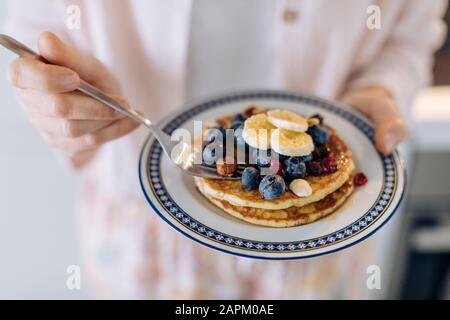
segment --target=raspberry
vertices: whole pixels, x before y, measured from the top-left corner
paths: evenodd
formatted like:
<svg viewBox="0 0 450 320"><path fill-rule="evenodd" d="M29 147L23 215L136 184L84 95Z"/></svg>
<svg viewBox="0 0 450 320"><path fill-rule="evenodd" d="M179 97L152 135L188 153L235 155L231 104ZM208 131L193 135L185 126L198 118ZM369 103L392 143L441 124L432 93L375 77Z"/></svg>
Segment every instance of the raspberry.
<svg viewBox="0 0 450 320"><path fill-rule="evenodd" d="M354 178L354 182L356 186L361 186L365 185L368 181L368 180L367 176L363 173L357 173Z"/></svg>
<svg viewBox="0 0 450 320"><path fill-rule="evenodd" d="M330 156L327 157L323 159L321 164L323 173L327 174L331 174L334 173L338 171L338 165L336 159Z"/></svg>
<svg viewBox="0 0 450 320"><path fill-rule="evenodd" d="M224 158L217 160L216 165L217 167L217 171L220 176L226 176L224 177L232 176L237 169L237 164L234 158L228 156Z"/></svg>
<svg viewBox="0 0 450 320"><path fill-rule="evenodd" d="M285 173L282 165L280 161L276 159L274 159L270 161L269 171L271 175L280 175L278 176L284 177Z"/></svg>

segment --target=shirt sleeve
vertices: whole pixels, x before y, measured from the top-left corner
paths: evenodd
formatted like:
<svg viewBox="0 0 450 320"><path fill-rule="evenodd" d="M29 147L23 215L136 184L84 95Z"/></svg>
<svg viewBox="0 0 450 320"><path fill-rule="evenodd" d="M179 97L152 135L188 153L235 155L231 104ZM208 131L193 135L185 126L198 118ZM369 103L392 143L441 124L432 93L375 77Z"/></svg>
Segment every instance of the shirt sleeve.
<svg viewBox="0 0 450 320"><path fill-rule="evenodd" d="M27 0L6 0L5 22L0 26L3 33L11 36L35 50L37 49L37 41L41 32L50 31L56 33L64 40L68 40L68 30L66 27L66 20L68 16L67 11L68 6L64 0L35 0L31 1Z"/></svg>
<svg viewBox="0 0 450 320"><path fill-rule="evenodd" d="M443 18L448 4L448 0L407 0L400 16L377 58L366 68L353 77L348 88L352 89L374 85L381 85L387 88L394 97L404 113L408 114L413 100L419 90L431 82L431 77L434 53L444 42L446 31L446 27Z"/></svg>
<svg viewBox="0 0 450 320"><path fill-rule="evenodd" d="M2 32L17 39L37 52L37 45L39 36L42 32L49 31L53 32L59 36L64 42L69 42L70 38L69 31L66 27L67 11L68 4L63 0L6 0L6 9L4 15L6 18L4 22L0 27ZM66 156L58 150L52 149L60 165L72 172L76 171ZM23 110L25 108L22 102L16 97Z"/></svg>

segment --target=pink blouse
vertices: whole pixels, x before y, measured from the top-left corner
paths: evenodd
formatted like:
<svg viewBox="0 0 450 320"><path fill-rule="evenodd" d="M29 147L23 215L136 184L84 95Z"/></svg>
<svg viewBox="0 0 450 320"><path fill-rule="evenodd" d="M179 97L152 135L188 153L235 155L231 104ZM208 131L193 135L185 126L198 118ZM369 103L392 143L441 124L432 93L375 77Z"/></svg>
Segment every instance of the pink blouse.
<svg viewBox="0 0 450 320"><path fill-rule="evenodd" d="M137 177L138 154L147 133L141 129L134 133L104 146L90 166L83 171L83 187L80 191L79 202L83 254L93 280L103 297L124 298L364 298L376 296L364 285L367 265L381 263L376 237L343 252L307 261L275 262L248 260L210 251L185 239L156 218L142 196ZM347 0L343 1L321 0L285 0L274 2L273 23L268 23L266 29L258 30L267 36L267 43L272 44L277 78L276 87L297 91L304 91L334 99L352 88L376 84L384 85L392 92L404 112L408 113L414 95L429 82L433 53L442 42L445 29L442 18L447 2L443 0ZM122 93L135 108L147 114L155 122L184 104L189 76L192 17L196 16L195 2L188 0L85 0L35 1L10 0L6 31L34 48L39 34L44 31L53 31L75 47L98 58L111 69L122 85ZM81 30L72 30L66 27L69 5L79 6L81 15ZM260 1L260 5L245 9L250 24L269 1ZM377 11L379 7L381 27L373 29L366 24ZM222 40L232 46L233 34ZM204 39L205 47L214 39ZM231 15L229 23L237 23ZM217 0L217 7L226 4Z"/></svg>

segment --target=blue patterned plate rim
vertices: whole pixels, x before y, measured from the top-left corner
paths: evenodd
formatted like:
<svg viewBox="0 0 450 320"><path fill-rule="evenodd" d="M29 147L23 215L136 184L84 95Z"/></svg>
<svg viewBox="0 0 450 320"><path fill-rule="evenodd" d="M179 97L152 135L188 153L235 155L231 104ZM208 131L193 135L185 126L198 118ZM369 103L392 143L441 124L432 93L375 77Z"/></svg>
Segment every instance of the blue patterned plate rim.
<svg viewBox="0 0 450 320"><path fill-rule="evenodd" d="M264 259L298 259L330 253L346 248L366 239L382 227L396 212L403 198L406 181L406 173L397 151L389 156L379 155L384 166L384 177L383 186L377 199L371 208L358 219L344 228L329 234L311 239L293 242L268 242L249 240L226 234L208 227L194 219L175 203L164 185L160 169L162 150L158 142L149 136L142 149L139 164L139 176L141 187L148 202L160 217L181 233L193 240L216 250L241 256ZM307 104L333 113L345 119L351 123L373 142L374 136L374 129L365 117L350 109L337 103L333 102L307 94L292 93L267 90L257 90L225 95L196 105L173 116L162 129L169 134L193 117L204 112L228 103L259 99L270 100L281 100ZM145 180L149 185L153 196L167 214L177 221L180 227L171 222L161 213L153 202L144 185ZM347 240L367 230L371 231L365 236L337 249L326 248ZM396 201L394 209L390 211L392 202L397 194L399 173L403 178L403 183L400 187L402 193ZM370 229L378 220L387 214L387 218L376 229ZM302 252L302 256L284 257L283 253L295 254ZM322 248L329 249L319 254L311 252ZM224 249L223 246L238 249L241 253ZM271 257L256 255L254 253L267 253L272 255ZM188 230L200 236L200 239L188 234ZM150 150L147 154L143 154L151 142ZM203 242L202 237L212 243ZM212 245L217 242L221 247ZM145 170L143 170L143 161L145 161ZM400 172L396 164L399 164L401 168Z"/></svg>

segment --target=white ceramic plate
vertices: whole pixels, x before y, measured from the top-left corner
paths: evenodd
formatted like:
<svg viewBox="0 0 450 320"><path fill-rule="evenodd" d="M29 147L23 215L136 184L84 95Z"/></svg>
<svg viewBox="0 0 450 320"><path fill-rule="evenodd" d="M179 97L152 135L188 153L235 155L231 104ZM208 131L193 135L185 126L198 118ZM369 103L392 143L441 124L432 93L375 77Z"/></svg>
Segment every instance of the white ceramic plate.
<svg viewBox="0 0 450 320"><path fill-rule="evenodd" d="M253 91L224 96L201 103L172 116L160 125L169 134L179 127L191 129L194 120L206 121L242 111L250 104L255 104L261 107L289 109L308 115L319 113L323 115L326 122L334 127L353 152L357 170L364 172L370 181L365 186L356 189L354 193L339 210L329 216L308 225L289 228L272 228L257 226L235 219L210 203L195 189L192 177L185 175L171 164L170 160L164 155L158 143L150 136L142 150L139 167L139 173L142 189L149 203L156 213L172 227L189 238L211 248L235 255L264 259L298 259L321 255L341 250L364 240L385 224L393 215L401 202L405 187L406 178L403 163L397 152L388 157L378 154L374 144L374 130L369 120L349 107L308 95L288 93L276 91Z"/></svg>

